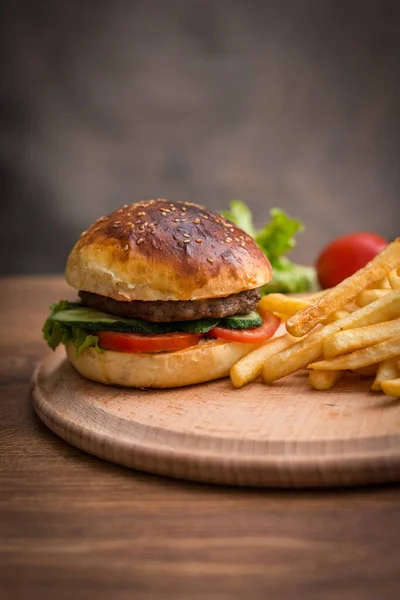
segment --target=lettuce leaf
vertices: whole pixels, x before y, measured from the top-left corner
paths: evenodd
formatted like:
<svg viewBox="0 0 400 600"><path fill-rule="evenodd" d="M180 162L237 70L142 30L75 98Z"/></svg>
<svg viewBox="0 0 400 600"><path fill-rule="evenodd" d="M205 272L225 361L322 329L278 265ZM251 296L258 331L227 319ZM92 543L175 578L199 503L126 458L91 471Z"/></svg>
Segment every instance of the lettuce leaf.
<svg viewBox="0 0 400 600"><path fill-rule="evenodd" d="M98 336L93 335L90 331L75 325L67 325L53 320L49 317L45 322L42 331L44 339L50 347L54 350L61 344L67 345L72 343L76 349L76 354L79 355L88 347L93 347L100 352L104 351L98 344ZM67 310L80 305L80 303L74 303L63 300L50 306L52 313L62 310Z"/></svg>
<svg viewBox="0 0 400 600"><path fill-rule="evenodd" d="M251 211L246 204L239 200L231 200L229 211L224 211L220 213L237 225L254 238L257 244L268 258L273 269L273 278L271 282L260 289L262 293L280 292L293 293L308 291L316 286L315 268L308 266L299 265L289 260L285 255L295 247L296 243L295 237L298 232L305 231L302 222L292 218L283 210L273 207L270 212L271 220L262 229L258 230L254 227Z"/></svg>

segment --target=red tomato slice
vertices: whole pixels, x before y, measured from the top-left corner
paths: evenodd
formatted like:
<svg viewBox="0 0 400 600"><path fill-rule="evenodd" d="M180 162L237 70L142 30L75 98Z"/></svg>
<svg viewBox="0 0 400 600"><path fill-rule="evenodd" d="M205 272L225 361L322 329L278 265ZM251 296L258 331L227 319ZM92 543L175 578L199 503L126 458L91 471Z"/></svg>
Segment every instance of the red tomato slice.
<svg viewBox="0 0 400 600"><path fill-rule="evenodd" d="M272 337L278 328L281 322L280 318L270 312L265 311L262 315L263 320L263 324L259 327L251 329L237 330L225 328L217 326L212 329L208 332L208 335L219 338L231 341L235 341L245 343L260 343Z"/></svg>
<svg viewBox="0 0 400 600"><path fill-rule="evenodd" d="M187 333L182 332L164 334L146 335L131 333L120 333L101 331L96 333L99 339L98 343L100 347L117 351L133 353L138 352L151 353L163 351L171 351L183 349L197 344L203 336L203 334Z"/></svg>
<svg viewBox="0 0 400 600"><path fill-rule="evenodd" d="M319 257L316 266L319 283L323 289L335 286L364 266L386 247L387 241L378 235L371 233L352 233L338 238L324 248Z"/></svg>

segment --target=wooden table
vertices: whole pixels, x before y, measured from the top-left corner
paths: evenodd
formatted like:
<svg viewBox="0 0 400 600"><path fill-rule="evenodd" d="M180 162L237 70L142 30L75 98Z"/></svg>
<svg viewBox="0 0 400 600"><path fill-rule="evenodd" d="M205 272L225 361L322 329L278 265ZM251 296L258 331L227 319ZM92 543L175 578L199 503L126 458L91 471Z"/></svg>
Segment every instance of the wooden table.
<svg viewBox="0 0 400 600"><path fill-rule="evenodd" d="M0 291L0 374L1 378L0 463L0 597L5 599L100 599L104 598L151 599L262 599L396 599L400 598L400 486L325 492L300 492L222 488L170 480L124 469L87 455L57 438L36 417L29 403L29 380L35 364L46 351L40 331L50 303L62 298L74 297L60 278L52 277L2 279Z"/></svg>

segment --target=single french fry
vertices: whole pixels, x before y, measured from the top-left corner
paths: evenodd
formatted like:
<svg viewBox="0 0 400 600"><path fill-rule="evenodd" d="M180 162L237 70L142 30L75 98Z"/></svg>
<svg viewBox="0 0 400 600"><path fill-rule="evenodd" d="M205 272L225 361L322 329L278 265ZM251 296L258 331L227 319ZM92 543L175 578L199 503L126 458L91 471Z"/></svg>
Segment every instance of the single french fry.
<svg viewBox="0 0 400 600"><path fill-rule="evenodd" d="M263 310L267 310L276 313L282 313L290 316L296 313L297 311L302 310L311 304L306 298L298 298L289 296L279 293L272 293L264 296L258 303L258 309Z"/></svg>
<svg viewBox="0 0 400 600"><path fill-rule="evenodd" d="M342 309L339 310L334 312L330 314L328 318L324 321L324 324L327 324L332 323L341 319L350 314L350 312L346 310Z"/></svg>
<svg viewBox="0 0 400 600"><path fill-rule="evenodd" d="M261 373L264 362L272 355L290 346L298 340L289 334L285 334L282 336L268 340L265 344L250 353L240 360L231 368L230 373L231 382L235 388L239 388L256 379Z"/></svg>
<svg viewBox="0 0 400 600"><path fill-rule="evenodd" d="M396 337L379 343L372 346L366 347L351 353L328 360L322 360L309 364L308 368L323 370L345 370L358 368L377 363L392 357L400 353L400 337Z"/></svg>
<svg viewBox="0 0 400 600"><path fill-rule="evenodd" d="M344 371L337 371L311 370L309 376L309 382L312 388L317 390L324 391L329 389L333 387L337 382L341 380L344 374Z"/></svg>
<svg viewBox="0 0 400 600"><path fill-rule="evenodd" d="M377 282L374 287L375 287L378 289L391 289L391 286L389 282L388 277L386 274L382 279Z"/></svg>
<svg viewBox="0 0 400 600"><path fill-rule="evenodd" d="M366 326L364 327L340 331L323 341L323 355L325 359L330 359L340 355L346 354L365 347L370 346L394 337L400 337L400 319L393 320Z"/></svg>
<svg viewBox="0 0 400 600"><path fill-rule="evenodd" d="M396 289L396 290L400 289L400 267L398 267L389 272L388 276L388 280L392 289Z"/></svg>
<svg viewBox="0 0 400 600"><path fill-rule="evenodd" d="M400 314L400 291L393 291L392 293L352 313L340 320L325 326L320 326L303 339L286 349L271 357L265 364L262 373L263 380L267 383L271 383L296 371L306 367L322 355L322 342L331 335L341 330L361 327L388 320Z"/></svg>
<svg viewBox="0 0 400 600"><path fill-rule="evenodd" d="M385 360L379 363L376 374L375 379L371 387L371 391L381 391L382 387L381 385L383 381L389 380L397 378L400 374L397 366L397 362L400 357L396 356Z"/></svg>
<svg viewBox="0 0 400 600"><path fill-rule="evenodd" d="M360 367L355 369L350 370L353 372L360 375L362 377L374 377L376 374L378 366L378 364L373 364L364 367Z"/></svg>
<svg viewBox="0 0 400 600"><path fill-rule="evenodd" d="M397 397L400 397L400 377L395 379L387 380L381 382L381 386L383 391L386 395Z"/></svg>
<svg viewBox="0 0 400 600"><path fill-rule="evenodd" d="M389 289L370 289L368 290L364 290L358 294L356 298L356 302L359 307L363 307L373 302L387 294L392 291Z"/></svg>
<svg viewBox="0 0 400 600"><path fill-rule="evenodd" d="M360 292L383 278L391 270L397 267L400 263L400 237L385 248L364 267L343 281L335 287L328 290L319 298L313 302L306 308L298 312L289 319L286 324L288 332L297 337L303 336L312 330L317 324L322 322L333 312L341 308L349 301L355 298Z"/></svg>

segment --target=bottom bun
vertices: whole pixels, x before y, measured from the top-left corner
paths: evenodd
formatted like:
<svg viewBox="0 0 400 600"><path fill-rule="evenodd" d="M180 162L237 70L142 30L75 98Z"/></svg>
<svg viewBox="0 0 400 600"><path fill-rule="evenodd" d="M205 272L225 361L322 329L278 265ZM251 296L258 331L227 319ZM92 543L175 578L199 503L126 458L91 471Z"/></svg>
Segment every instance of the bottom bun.
<svg viewBox="0 0 400 600"><path fill-rule="evenodd" d="M86 378L109 385L143 388L166 388L181 387L221 378L228 376L231 368L236 362L260 345L219 340L209 340L183 350L150 354L146 353L128 353L106 350L100 353L92 347L85 349L82 354L77 356L73 345L67 345L67 354L69 359L78 372Z"/></svg>

